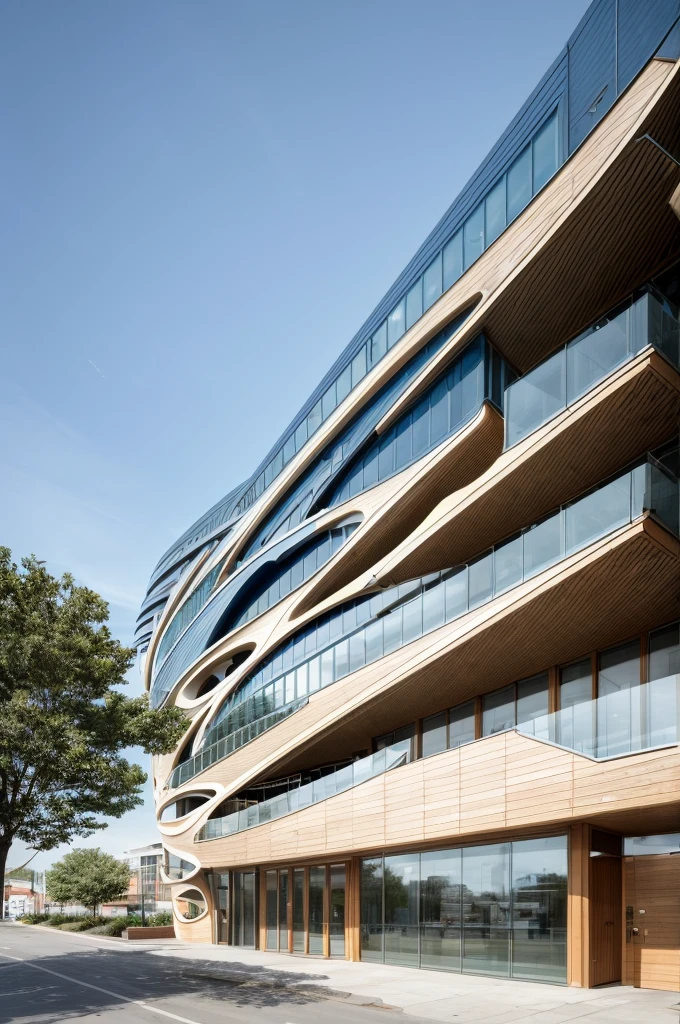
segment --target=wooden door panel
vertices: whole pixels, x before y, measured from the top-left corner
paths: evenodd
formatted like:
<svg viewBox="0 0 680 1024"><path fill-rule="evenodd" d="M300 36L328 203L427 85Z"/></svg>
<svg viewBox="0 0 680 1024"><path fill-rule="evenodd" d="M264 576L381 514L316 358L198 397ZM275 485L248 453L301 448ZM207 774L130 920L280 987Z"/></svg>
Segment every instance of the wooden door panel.
<svg viewBox="0 0 680 1024"><path fill-rule="evenodd" d="M601 856L590 859L590 944L591 966L590 985L596 986L621 980L621 860L616 857Z"/></svg>
<svg viewBox="0 0 680 1024"><path fill-rule="evenodd" d="M631 879L633 889L627 900L633 907L633 927L638 929L638 935L632 935L626 951L628 963L632 960L632 982L637 987L673 991L680 989L680 856L661 854L630 858L626 868L627 879Z"/></svg>

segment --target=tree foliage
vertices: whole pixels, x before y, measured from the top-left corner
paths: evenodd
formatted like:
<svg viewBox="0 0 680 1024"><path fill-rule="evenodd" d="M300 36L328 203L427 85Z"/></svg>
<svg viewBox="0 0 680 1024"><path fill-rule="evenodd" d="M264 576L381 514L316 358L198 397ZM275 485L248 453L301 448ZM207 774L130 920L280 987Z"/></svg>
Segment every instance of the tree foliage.
<svg viewBox="0 0 680 1024"><path fill-rule="evenodd" d="M94 916L100 904L106 902L118 899L128 891L130 877L129 866L97 848L89 849L74 849L53 865L52 869L46 872L46 893L50 900L61 904L71 902L80 903L92 910Z"/></svg>
<svg viewBox="0 0 680 1024"><path fill-rule="evenodd" d="M187 725L182 712L175 708L150 710L146 696L129 698L120 691L135 653L112 637L107 625L108 605L96 592L76 584L69 574L55 579L34 556L22 559L21 568L12 562L9 549L0 547L0 878L4 871L8 849L15 838L35 850L46 850L106 827L104 816L117 818L141 803L141 788L146 779L145 771L122 756L127 747L139 745L152 755L173 750Z"/></svg>

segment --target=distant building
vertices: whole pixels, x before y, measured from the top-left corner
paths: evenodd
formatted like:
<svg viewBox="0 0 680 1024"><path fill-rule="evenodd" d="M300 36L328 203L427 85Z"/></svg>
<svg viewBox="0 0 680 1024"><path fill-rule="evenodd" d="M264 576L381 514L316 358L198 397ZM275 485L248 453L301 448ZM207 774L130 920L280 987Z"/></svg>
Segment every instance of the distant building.
<svg viewBox="0 0 680 1024"><path fill-rule="evenodd" d="M153 913L163 910L171 910L171 901L170 888L161 881L160 868L163 856L163 848L161 842L127 851L121 859L128 864L130 871L130 880L127 894L120 900L103 904L101 910L102 916L116 916L122 914L140 912L143 904L146 911Z"/></svg>
<svg viewBox="0 0 680 1024"><path fill-rule="evenodd" d="M9 916L21 916L27 913L38 913L43 911L45 898L45 872L27 869L9 870L5 876L4 890L5 914Z"/></svg>

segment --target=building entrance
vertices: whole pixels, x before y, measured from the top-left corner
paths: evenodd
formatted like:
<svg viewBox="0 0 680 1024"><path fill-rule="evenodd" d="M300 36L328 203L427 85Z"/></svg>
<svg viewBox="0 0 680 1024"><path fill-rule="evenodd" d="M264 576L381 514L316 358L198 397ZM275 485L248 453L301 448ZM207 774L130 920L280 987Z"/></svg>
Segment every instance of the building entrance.
<svg viewBox="0 0 680 1024"><path fill-rule="evenodd" d="M680 990L680 835L675 837L643 837L648 840L659 839L675 839L676 853L646 853L654 848L653 842L648 844L643 855L626 856L625 862L626 947L625 954L626 982L636 987L672 991ZM642 849L642 840L628 840L627 849L637 842L638 849Z"/></svg>

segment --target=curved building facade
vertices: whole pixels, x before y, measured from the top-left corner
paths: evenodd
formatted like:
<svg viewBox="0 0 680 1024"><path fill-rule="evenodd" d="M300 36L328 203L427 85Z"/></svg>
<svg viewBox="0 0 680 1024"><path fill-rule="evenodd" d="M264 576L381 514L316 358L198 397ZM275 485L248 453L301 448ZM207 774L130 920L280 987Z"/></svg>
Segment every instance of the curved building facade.
<svg viewBox="0 0 680 1024"><path fill-rule="evenodd" d="M174 754L153 759L155 798L178 934L193 941L586 986L615 982L670 989L680 987L680 902L658 896L680 887L680 711L678 422L680 418L680 9L678 1L595 0L557 59L472 178L254 474L206 513L158 561L140 612L136 640L152 705L174 704L186 711L186 733Z"/></svg>

